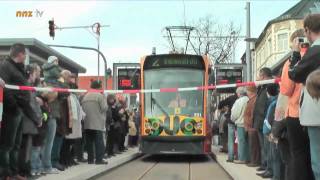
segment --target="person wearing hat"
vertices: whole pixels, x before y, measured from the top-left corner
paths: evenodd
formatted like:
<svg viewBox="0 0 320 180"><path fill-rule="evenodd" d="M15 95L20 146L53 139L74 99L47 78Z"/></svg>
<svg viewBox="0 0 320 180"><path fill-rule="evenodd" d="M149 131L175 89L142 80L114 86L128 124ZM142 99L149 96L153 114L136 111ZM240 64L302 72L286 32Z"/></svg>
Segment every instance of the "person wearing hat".
<svg viewBox="0 0 320 180"><path fill-rule="evenodd" d="M61 76L61 71L59 67L59 61L57 57L55 56L50 56L48 59L47 63L46 63L42 66L44 77L44 81L48 83L57 83L58 80Z"/></svg>

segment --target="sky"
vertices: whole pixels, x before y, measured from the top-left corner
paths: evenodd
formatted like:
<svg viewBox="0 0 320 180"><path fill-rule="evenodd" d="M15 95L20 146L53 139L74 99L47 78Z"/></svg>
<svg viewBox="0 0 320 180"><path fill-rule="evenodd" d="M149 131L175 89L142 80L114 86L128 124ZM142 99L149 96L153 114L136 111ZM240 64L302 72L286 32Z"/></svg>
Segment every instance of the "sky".
<svg viewBox="0 0 320 180"><path fill-rule="evenodd" d="M151 0L144 0L118 1L114 0L96 1L72 1L0 1L0 15L1 19L0 34L0 38L35 38L47 44L72 45L76 46L97 47L97 40L90 29L76 29L56 30L56 34L54 40L49 36L48 21L54 18L55 24L60 27L73 26L90 26L97 22L103 25L111 25L101 29L100 44L100 49L107 59L108 63L108 67L112 67L112 63L125 62L139 62L141 57L145 55L151 54L152 47L156 47L158 53L168 53L170 50L167 40L163 37L165 34L164 27L167 26L188 24L208 15L212 15L218 23L234 22L237 26L241 27L241 31L240 35L245 35L246 21L245 0L213 0L209 1L173 0L169 1L161 0L157 1ZM268 21L280 15L298 2L297 0L251 0L251 37L258 37L266 25ZM93 52L80 50L56 48L55 49L87 69L86 75L97 75L97 54ZM34 17L28 18L22 18L16 17L16 11L20 10L33 11L37 10L43 12L42 17L36 17L34 12ZM245 51L245 43L242 38L235 49L236 61L240 61L240 57ZM103 74L102 66L99 74Z"/></svg>

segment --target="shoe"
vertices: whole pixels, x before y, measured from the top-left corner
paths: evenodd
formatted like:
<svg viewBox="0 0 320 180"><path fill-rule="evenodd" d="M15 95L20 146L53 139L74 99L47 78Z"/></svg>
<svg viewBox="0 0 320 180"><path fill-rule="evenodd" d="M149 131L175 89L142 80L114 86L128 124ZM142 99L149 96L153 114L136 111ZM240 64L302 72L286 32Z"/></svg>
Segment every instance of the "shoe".
<svg viewBox="0 0 320 180"><path fill-rule="evenodd" d="M99 161L96 161L95 164L98 165L107 165L109 163L107 161L103 160Z"/></svg>
<svg viewBox="0 0 320 180"><path fill-rule="evenodd" d="M260 177L265 178L272 178L273 177L273 173L269 172L271 171L266 171L265 174L264 174Z"/></svg>
<svg viewBox="0 0 320 180"><path fill-rule="evenodd" d="M257 168L257 171L265 171L266 169L266 168L259 166L261 167Z"/></svg>
<svg viewBox="0 0 320 180"><path fill-rule="evenodd" d="M70 165L72 166L76 166L80 164L75 161L76 160L71 160Z"/></svg>
<svg viewBox="0 0 320 180"><path fill-rule="evenodd" d="M89 161L86 159L78 159L77 162L85 163Z"/></svg>
<svg viewBox="0 0 320 180"><path fill-rule="evenodd" d="M246 162L245 161L235 160L234 163L237 164L246 164Z"/></svg>
<svg viewBox="0 0 320 180"><path fill-rule="evenodd" d="M228 151L224 149L220 149L219 152L223 153L227 153Z"/></svg>
<svg viewBox="0 0 320 180"><path fill-rule="evenodd" d="M46 174L58 174L61 172L59 170L55 168L51 168L50 170L45 170L41 173Z"/></svg>
<svg viewBox="0 0 320 180"><path fill-rule="evenodd" d="M55 164L54 166L52 166L60 171L63 171L67 168L59 163Z"/></svg>
<svg viewBox="0 0 320 180"><path fill-rule="evenodd" d="M88 161L88 164L94 164L94 162L92 161Z"/></svg>
<svg viewBox="0 0 320 180"><path fill-rule="evenodd" d="M227 159L226 162L232 163L233 161L234 160Z"/></svg>
<svg viewBox="0 0 320 180"><path fill-rule="evenodd" d="M266 173L268 172L266 171L262 171L264 172L257 173L255 174L261 177Z"/></svg>
<svg viewBox="0 0 320 180"><path fill-rule="evenodd" d="M27 180L27 178L19 175L17 175L11 178L15 179L13 180Z"/></svg>
<svg viewBox="0 0 320 180"><path fill-rule="evenodd" d="M250 163L245 165L249 166L247 167L258 167L260 165L258 164Z"/></svg>

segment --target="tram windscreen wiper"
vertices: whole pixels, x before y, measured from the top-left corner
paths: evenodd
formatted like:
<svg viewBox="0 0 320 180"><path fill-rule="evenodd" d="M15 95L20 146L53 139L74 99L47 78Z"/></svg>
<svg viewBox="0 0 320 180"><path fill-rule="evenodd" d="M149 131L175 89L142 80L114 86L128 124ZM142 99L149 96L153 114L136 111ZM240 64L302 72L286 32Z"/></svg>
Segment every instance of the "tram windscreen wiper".
<svg viewBox="0 0 320 180"><path fill-rule="evenodd" d="M152 102L154 102L156 106L160 109L163 114L165 114L166 117L171 117L169 115L164 109L157 101L157 100L152 97L151 98Z"/></svg>

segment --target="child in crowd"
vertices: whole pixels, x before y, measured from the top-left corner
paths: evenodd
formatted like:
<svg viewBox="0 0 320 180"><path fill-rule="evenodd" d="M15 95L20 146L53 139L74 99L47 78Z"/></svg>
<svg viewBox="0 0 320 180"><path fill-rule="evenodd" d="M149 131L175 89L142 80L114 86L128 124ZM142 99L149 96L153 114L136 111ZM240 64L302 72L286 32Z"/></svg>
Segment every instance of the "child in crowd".
<svg viewBox="0 0 320 180"><path fill-rule="evenodd" d="M130 112L129 117L129 123L128 121L129 125L129 146L131 147L136 145L137 130L136 128L134 114L133 112Z"/></svg>
<svg viewBox="0 0 320 180"><path fill-rule="evenodd" d="M47 83L57 83L58 81L61 77L61 71L59 67L59 61L57 57L55 56L50 56L48 59L47 63L46 63L42 66L44 77L44 81Z"/></svg>

